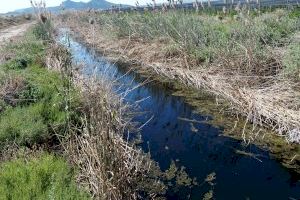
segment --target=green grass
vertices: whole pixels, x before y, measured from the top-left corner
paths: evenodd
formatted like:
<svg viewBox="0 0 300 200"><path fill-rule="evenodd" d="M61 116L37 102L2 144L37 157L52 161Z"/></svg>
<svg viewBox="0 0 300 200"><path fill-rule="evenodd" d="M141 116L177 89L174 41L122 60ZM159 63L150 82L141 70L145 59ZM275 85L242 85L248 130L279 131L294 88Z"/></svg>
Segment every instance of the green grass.
<svg viewBox="0 0 300 200"><path fill-rule="evenodd" d="M7 109L0 115L0 142L12 141L12 140L20 144L33 144L51 138L53 133L53 129L57 132L63 132L67 117L70 113L66 111L66 106L64 90L64 81L58 73L49 71L46 69L39 66L32 65L25 69L14 71L9 70L9 72L26 79L26 87L18 96L20 99L16 107L6 106ZM73 106L77 102L78 103L77 99L74 97L71 103ZM73 97L76 93L73 90Z"/></svg>
<svg viewBox="0 0 300 200"><path fill-rule="evenodd" d="M0 82L4 83L8 77L17 78L23 80L25 87L14 96L17 100L15 105L11 105L1 99L1 103L2 113L0 110L0 144L14 141L18 144L23 145L31 145L38 143L45 142L52 138L56 133L63 135L67 130L67 119L76 120L78 113L76 113L76 109L80 104L79 94L73 86L69 87L69 82L67 78L62 76L59 72L51 71L43 66L43 62L46 48L43 43L30 31L23 41L19 43L9 45L6 50L15 54L11 60L0 66Z"/></svg>
<svg viewBox="0 0 300 200"><path fill-rule="evenodd" d="M299 20L300 16L300 7L297 7L293 9L289 14L290 17L293 18L298 18Z"/></svg>
<svg viewBox="0 0 300 200"><path fill-rule="evenodd" d="M70 120L76 121L79 115L76 110L80 103L79 93L69 81L67 77L58 72L48 70L45 66L44 62L45 58L47 41L50 37L48 27L43 27L39 23L33 30L29 31L21 42L13 43L9 44L4 50L12 55L10 59L0 66L0 89L4 89L8 91L4 96L0 96L0 150L1 154L5 155L4 150L13 143L18 145L21 150L25 148L22 146L31 147L44 147L44 143L55 145L59 145L56 136L68 133L67 124ZM6 200L21 199L27 200L54 199L58 200L63 199L72 200L91 199L89 194L78 189L75 181L75 173L62 158L47 154L36 155L34 152L30 157L24 155L11 161L5 161L0 164L0 199ZM9 88L4 86L9 84Z"/></svg>
<svg viewBox="0 0 300 200"><path fill-rule="evenodd" d="M32 32L28 32L24 37L25 38L21 41L16 43L10 43L5 47L4 51L12 53L14 56L9 62L5 64L5 67L9 69L15 70L25 68L30 65L36 63L41 64L42 61L44 57L45 51L46 46L44 45L42 41L36 39ZM21 62L25 62L26 66L22 66Z"/></svg>
<svg viewBox="0 0 300 200"><path fill-rule="evenodd" d="M1 164L0 167L0 199L5 200L13 200L17 199L30 200L39 200L44 199L59 200L63 199L68 200L80 200L91 199L87 193L79 191L74 180L74 171L69 168L65 161L52 155L45 155L47 154L37 157L33 157L29 160L19 159Z"/></svg>
<svg viewBox="0 0 300 200"><path fill-rule="evenodd" d="M36 104L31 106L25 107L10 108L5 111L1 116L0 121L0 141L4 142L7 141L13 141L19 144L32 144L33 142L37 142L46 139L48 135L47 132L47 124L43 122L42 112L43 108L43 104Z"/></svg>

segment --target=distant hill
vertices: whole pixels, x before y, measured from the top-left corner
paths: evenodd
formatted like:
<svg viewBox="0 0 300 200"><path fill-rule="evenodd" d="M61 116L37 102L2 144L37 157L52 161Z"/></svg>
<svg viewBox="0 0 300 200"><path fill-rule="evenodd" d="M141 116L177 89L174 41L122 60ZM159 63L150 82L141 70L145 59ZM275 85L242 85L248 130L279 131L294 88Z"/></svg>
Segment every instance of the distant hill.
<svg viewBox="0 0 300 200"><path fill-rule="evenodd" d="M62 9L69 10L75 10L94 9L108 9L112 7L113 6L120 5L118 4L114 4L109 2L105 0L91 0L91 1L86 3L84 2L75 2L71 0L65 0L60 6L52 7L48 7L48 10L55 13L61 11ZM9 15L15 15L27 13L32 13L34 9L30 8L26 8L24 9L20 9L13 12L6 13ZM129 5L122 5L122 7L126 7Z"/></svg>
<svg viewBox="0 0 300 200"><path fill-rule="evenodd" d="M92 8L95 9L108 9L112 7L113 5L117 5L104 0L91 0L91 1L86 3L82 2L74 2L71 0L66 0L61 4L61 8L62 7L66 9L76 9L76 10Z"/></svg>

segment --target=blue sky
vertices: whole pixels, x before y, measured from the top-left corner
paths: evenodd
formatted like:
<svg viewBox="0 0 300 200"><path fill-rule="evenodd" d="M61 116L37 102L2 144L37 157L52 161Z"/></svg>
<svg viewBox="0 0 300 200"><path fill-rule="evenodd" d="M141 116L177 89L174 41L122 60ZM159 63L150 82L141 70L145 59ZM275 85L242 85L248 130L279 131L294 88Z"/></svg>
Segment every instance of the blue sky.
<svg viewBox="0 0 300 200"><path fill-rule="evenodd" d="M30 7L30 0L0 0L0 13L4 13L18 9ZM134 5L136 1L137 0L106 0L115 3L129 4ZM64 0L46 0L47 7L48 6L55 6L60 5L60 3ZM139 0L140 5L141 4L145 4L153 1L151 0ZM88 2L90 0L80 0L84 2ZM164 0L157 0L157 2L164 2ZM75 1L80 1L78 0L72 0Z"/></svg>

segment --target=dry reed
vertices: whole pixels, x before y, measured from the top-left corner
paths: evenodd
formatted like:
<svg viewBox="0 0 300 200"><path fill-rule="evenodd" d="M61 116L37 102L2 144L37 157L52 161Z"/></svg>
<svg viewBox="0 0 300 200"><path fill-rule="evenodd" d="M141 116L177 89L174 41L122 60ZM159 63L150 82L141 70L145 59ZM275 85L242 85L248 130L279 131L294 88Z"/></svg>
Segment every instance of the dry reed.
<svg viewBox="0 0 300 200"><path fill-rule="evenodd" d="M110 200L125 199L141 199L145 197L152 199L156 198L158 194L164 193L165 187L159 180L158 176L160 172L157 164L150 159L150 155L144 153L141 149L137 148L129 132L132 128L130 111L131 107L123 102L123 97L112 92L113 82L107 80L103 77L91 77L88 79L73 71L71 79L73 84L79 89L82 102L82 108L78 108L81 114L80 120L76 124L70 122L69 134L62 140L64 151L68 159L79 169L78 182L90 191L95 199L106 199ZM62 47L55 46L53 50L48 55L48 67L57 70L66 71L65 61L68 58L61 58L61 56L67 57L69 53L57 53L62 51ZM156 176L153 172L157 172Z"/></svg>

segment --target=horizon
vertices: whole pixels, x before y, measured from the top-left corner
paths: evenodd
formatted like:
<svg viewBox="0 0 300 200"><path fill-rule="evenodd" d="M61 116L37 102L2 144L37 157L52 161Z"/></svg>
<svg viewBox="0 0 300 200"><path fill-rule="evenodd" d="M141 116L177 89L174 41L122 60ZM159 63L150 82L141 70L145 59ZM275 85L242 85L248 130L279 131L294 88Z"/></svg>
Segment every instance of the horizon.
<svg viewBox="0 0 300 200"><path fill-rule="evenodd" d="M23 9L31 7L30 0L11 0L8 2L7 0L5 3L1 3L0 12L0 14L5 14L11 12L13 12L20 9ZM107 0L105 1L117 4L122 4L135 5L136 1L137 0ZM58 6L65 0L45 0L46 2L47 7L51 7ZM152 0L139 0L140 5L145 5L152 2ZM90 1L92 0L72 0L70 1L79 2L85 2L85 3ZM165 0L157 0L157 3L161 3L166 1Z"/></svg>

